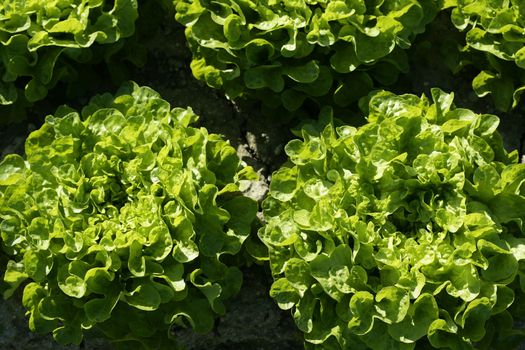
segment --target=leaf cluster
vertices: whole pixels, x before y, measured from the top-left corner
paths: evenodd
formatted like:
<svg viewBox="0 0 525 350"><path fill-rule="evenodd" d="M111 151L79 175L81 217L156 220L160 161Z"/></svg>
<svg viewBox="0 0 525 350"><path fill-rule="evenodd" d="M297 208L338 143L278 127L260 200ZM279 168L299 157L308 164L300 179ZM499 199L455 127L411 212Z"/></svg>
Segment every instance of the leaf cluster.
<svg viewBox="0 0 525 350"><path fill-rule="evenodd" d="M486 54L482 65L477 65L479 72L473 81L473 87L476 93L480 97L490 94L499 110L506 111L517 106L521 95L525 89L525 50L524 46L525 40L525 7L521 1L487 1L453 0L454 5L451 15L452 22L456 28L465 33L465 44L461 51L466 52L465 59L469 59L473 52L482 52Z"/></svg>
<svg viewBox="0 0 525 350"><path fill-rule="evenodd" d="M91 61L94 55L113 54L117 48L109 46L106 53L96 53L89 48L115 43L133 34L135 30L135 21L138 16L136 0L118 0L114 1L102 0L33 0L29 1L5 0L0 3L0 73L0 104L5 112L11 110L5 107L17 104L31 103L45 98L49 90L60 81L69 79L77 74L73 64ZM10 118L4 117L4 119L16 119L16 115Z"/></svg>
<svg viewBox="0 0 525 350"><path fill-rule="evenodd" d="M176 345L169 337L171 327L190 327L199 332L211 331L215 316L225 313L225 301L237 293L241 286L242 276L237 263L231 257L239 252L250 231L257 209L257 202L240 194L243 187L258 176L250 167L243 167L233 147L219 136L189 125L198 119L191 109L172 108L153 90L129 84L114 97L108 94L97 96L79 113L65 107L58 110L54 116L48 116L44 125L26 140L26 158L10 154L0 164L0 232L4 251L10 257L4 279L11 287L4 292L5 298L23 284L23 303L28 311L30 329L35 332L52 332L55 339L62 344L81 342L85 330L95 329L104 333L108 339L120 342L139 341L145 348L158 349Z"/></svg>
<svg viewBox="0 0 525 350"><path fill-rule="evenodd" d="M223 89L231 99L241 96L256 97L272 107L283 107L288 111L296 111L309 99L320 105L328 104L344 107L367 95L376 81L387 86L395 81L399 72L406 72L408 68L404 49L409 48L414 35L423 31L426 24L431 21L440 7L439 2L406 0L398 1L335 1L319 0L275 1L229 0L213 1L201 0L195 1L175 0L177 20L186 26L186 37L193 56L191 67L195 77L206 82L209 86Z"/></svg>
<svg viewBox="0 0 525 350"><path fill-rule="evenodd" d="M297 325L304 332L306 341L321 349L486 349L492 346L517 346L513 342L522 331L513 329L514 319L522 315L519 306L523 299L524 274L525 164L517 164L517 152L507 153L496 130L499 120L494 115L480 115L453 105L453 95L434 88L431 102L424 97L378 92L371 97L368 107L368 123L359 128L331 123L320 129L307 124L302 130L302 140L291 140L284 149L291 160L272 175L269 195L263 203L266 224L258 234L269 250L270 264L275 280L270 293L282 309L291 309Z"/></svg>

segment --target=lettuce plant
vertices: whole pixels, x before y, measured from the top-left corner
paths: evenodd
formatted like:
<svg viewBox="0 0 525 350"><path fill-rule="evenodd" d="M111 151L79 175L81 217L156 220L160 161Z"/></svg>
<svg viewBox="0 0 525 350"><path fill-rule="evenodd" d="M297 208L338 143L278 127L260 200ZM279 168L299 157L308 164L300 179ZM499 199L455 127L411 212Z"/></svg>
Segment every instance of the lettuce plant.
<svg viewBox="0 0 525 350"><path fill-rule="evenodd" d="M0 164L0 228L3 250L9 258L3 278L10 286L3 295L8 297L23 284L23 303L27 310L30 330L37 332L51 332L59 343L80 343L85 330L98 330L115 342L139 341L146 349L174 348L168 334L172 327L190 327L199 332L211 331L215 315L225 313L225 301L238 292L242 279L236 256L250 231L257 209L256 201L242 195L241 190L257 176L251 167L243 167L233 147L219 136L189 125L198 119L191 109L172 108L151 89L129 84L115 96L107 94L93 98L80 114L68 108L60 108L54 116L48 116L43 126L29 136L25 145L26 158L10 154Z"/></svg>
<svg viewBox="0 0 525 350"><path fill-rule="evenodd" d="M507 1L499 0L493 1L455 0L450 3L454 5L452 13L452 21L459 30L466 31L466 49L480 51L487 54L487 62L473 82L473 87L479 97L491 94L497 107L502 110L506 110L518 104L520 96L525 88L525 40L525 5L520 1Z"/></svg>
<svg viewBox="0 0 525 350"><path fill-rule="evenodd" d="M191 66L194 76L215 88L222 88L231 99L243 95L262 99L269 107L283 106L289 111L297 111L307 98L320 104L346 106L368 93L373 85L373 79L383 84L393 83L399 72L408 70L403 50L409 47L414 35L423 31L425 26L434 16L440 6L438 1L389 0L381 1L311 1L297 0L277 1L231 0L207 1L174 0L176 7L176 19L186 26L186 36L193 55Z"/></svg>
<svg viewBox="0 0 525 350"><path fill-rule="evenodd" d="M137 17L137 0L118 0L114 1L102 0L93 1L79 0L37 0L29 1L5 0L0 3L0 71L0 105L11 105L18 100L25 100L32 102L45 98L47 91L59 81L73 74L70 65L63 61L84 62L89 60L93 54L88 48L96 44L111 44L134 34L134 23Z"/></svg>
<svg viewBox="0 0 525 350"><path fill-rule="evenodd" d="M516 318L523 315L522 303L525 286L525 245L524 230L525 208L525 164L517 164L517 152L507 153L496 130L499 120L496 116L476 114L468 109L454 108L452 95L433 88L433 104L424 97L378 92L370 98L367 124L359 128L329 124L322 131L310 126L302 128L302 139L289 142L285 149L290 161L273 174L268 198L262 203L266 224L258 233L268 248L271 268L275 278L270 294L282 309L291 309L297 325L304 334L308 347L323 349L416 349L439 348L458 350L515 347L523 331L512 328Z"/></svg>

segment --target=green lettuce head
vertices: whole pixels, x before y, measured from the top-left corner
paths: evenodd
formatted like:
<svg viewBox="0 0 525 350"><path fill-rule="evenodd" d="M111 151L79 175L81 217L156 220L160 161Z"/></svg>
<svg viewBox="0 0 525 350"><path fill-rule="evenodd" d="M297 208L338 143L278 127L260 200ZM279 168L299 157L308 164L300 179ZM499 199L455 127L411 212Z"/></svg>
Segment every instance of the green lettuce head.
<svg viewBox="0 0 525 350"><path fill-rule="evenodd" d="M173 345L168 336L171 326L189 326L199 333L212 330L214 317L225 312L225 301L237 293L243 279L235 256L250 232L257 209L257 203L240 193L257 176L251 168L242 165L233 147L219 136L189 125L198 119L190 109L172 108L151 89L129 84L114 97L108 94L93 98L81 114L64 107L53 116L48 116L44 125L28 137L26 144L26 158L9 154L0 165L0 230L4 251L9 258L4 279L11 287L3 293L7 298L23 282L23 304L28 310L30 330L37 332L51 332L59 343L81 343L84 330L97 329L116 342L139 341L145 348L158 349Z"/></svg>
<svg viewBox="0 0 525 350"><path fill-rule="evenodd" d="M242 95L258 98L271 107L284 106L287 111L297 111L306 99L312 100L320 105L329 104L345 107L370 91L375 80L382 84L389 84L395 81L399 72L408 70L404 49L408 48L415 34L423 32L425 26L435 15L440 7L440 1L389 0L379 1L288 0L284 1L262 0L231 0L207 1L173 0L176 6L176 19L186 26L186 36L193 55L191 66L194 76L213 87L223 89L231 99Z"/></svg>
<svg viewBox="0 0 525 350"><path fill-rule="evenodd" d="M453 0L454 8L452 12L452 21L457 29L466 32L466 46L463 50L471 50L486 53L487 59L480 72L473 81L473 88L480 97L490 94L498 109L505 111L512 107L516 107L525 88L525 5L522 1L486 0Z"/></svg>
<svg viewBox="0 0 525 350"><path fill-rule="evenodd" d="M434 88L432 104L424 97L378 92L371 97L367 124L359 128L329 125L319 132L311 126L302 129L303 140L292 140L285 149L290 161L273 175L268 198L263 203L266 224L258 233L269 249L270 263L275 279L270 293L282 309L290 309L309 346L321 349L485 349L492 346L513 348L523 332L513 329L514 317L522 314L521 304L525 287L525 164L517 164L517 152L508 154L496 129L499 119L492 115L481 115L453 106L453 95Z"/></svg>
<svg viewBox="0 0 525 350"><path fill-rule="evenodd" d="M67 61L85 62L89 60L94 53L86 49L94 44L111 44L132 35L135 29L134 24L137 17L137 0L118 0L114 1L102 0L33 0L29 1L3 0L0 4L0 74L0 106L12 105L18 100L37 101L46 97L48 90L60 80L74 74Z"/></svg>

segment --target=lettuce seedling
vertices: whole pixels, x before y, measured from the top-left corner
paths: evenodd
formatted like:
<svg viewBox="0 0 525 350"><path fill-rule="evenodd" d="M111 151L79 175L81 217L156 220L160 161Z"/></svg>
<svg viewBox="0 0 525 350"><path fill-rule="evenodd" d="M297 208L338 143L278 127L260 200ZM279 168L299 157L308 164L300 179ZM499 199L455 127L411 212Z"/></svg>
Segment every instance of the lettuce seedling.
<svg viewBox="0 0 525 350"><path fill-rule="evenodd" d="M275 278L270 294L282 309L291 309L297 325L304 334L308 347L323 349L423 349L430 348L463 349L514 348L524 332L512 328L516 317L522 317L521 305L525 286L525 240L524 236L525 204L525 164L517 164L517 152L506 153L496 130L499 120L496 116L475 114L471 110L453 107L453 95L432 89L433 104L424 97L377 92L370 98L368 110L368 123L359 128L344 125L336 128L330 123L318 133L316 127L307 126L302 129L302 139L289 142L285 148L289 161L273 174L268 198L262 203L266 222L258 234L268 248L271 268Z"/></svg>
<svg viewBox="0 0 525 350"><path fill-rule="evenodd" d="M49 88L53 87L59 81L75 73L67 62L87 62L93 54L88 48L96 44L111 44L132 35L135 29L134 24L137 17L137 0L98 1L70 0L37 0L29 1L5 0L0 3L0 76L0 106L10 106L18 100L20 104L26 100L30 102L41 100L46 97Z"/></svg>
<svg viewBox="0 0 525 350"><path fill-rule="evenodd" d="M312 100L321 105L327 104L345 107L368 93L373 85L373 79L382 84L390 84L395 81L399 72L408 70L404 49L408 48L415 34L423 32L425 26L435 15L441 6L439 1L327 1L274 1L234 0L206 1L174 0L176 7L176 19L187 27L185 32L193 57L191 68L195 77L206 82L211 87L223 89L230 98L242 96L256 97L272 107L283 106L289 111L297 111L306 99Z"/></svg>
<svg viewBox="0 0 525 350"><path fill-rule="evenodd" d="M3 295L8 298L18 286L23 285L23 304L27 309L30 330L37 332L51 332L60 344L81 342L84 330L96 329L115 342L139 341L145 348L158 349L174 346L168 335L172 327L190 327L199 333L212 330L215 315L225 313L225 301L237 293L241 285L242 275L234 259L251 230L251 224L257 211L257 202L240 194L242 189L258 176L251 167L243 167L233 147L216 134L210 134L203 128L189 127L198 117L189 109L173 108L150 88L125 85L115 97L105 94L93 98L80 114L68 108L60 108L54 116L48 116L43 126L28 137L25 147L26 158L10 154L0 164L0 231L4 253L10 258L3 276L9 287Z"/></svg>

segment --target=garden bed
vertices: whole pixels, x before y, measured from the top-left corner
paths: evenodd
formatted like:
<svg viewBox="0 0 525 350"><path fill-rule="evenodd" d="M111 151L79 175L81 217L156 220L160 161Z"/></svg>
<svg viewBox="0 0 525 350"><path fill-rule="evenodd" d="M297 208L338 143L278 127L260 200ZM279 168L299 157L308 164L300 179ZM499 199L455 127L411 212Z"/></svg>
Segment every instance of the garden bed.
<svg viewBox="0 0 525 350"><path fill-rule="evenodd" d="M163 26L146 45L149 53L148 62L145 67L132 69L130 79L141 85L150 86L173 106L190 107L201 117L199 124L207 128L209 132L224 135L237 150L239 156L260 174L261 180L252 185L247 194L260 203L267 192L272 172L279 168L285 160L284 146L293 136L289 130L294 126L275 118L270 124L261 114L261 108L246 101L233 103L221 93L194 79L189 68L191 54L186 47L183 27L172 20L172 24ZM228 306L228 313L217 320L214 331L204 335L196 335L189 330L173 329L174 335L190 350L276 349L289 350L302 348L302 336L295 326L290 312L280 310L268 294L272 281L268 267L253 265L244 267L244 282L240 293ZM429 61L412 64L411 71L401 77L401 83L396 86L397 92L418 94L429 93L430 87L439 87L446 91L455 91L455 105L471 109L478 113L491 113L501 116L500 130L508 150L518 149L522 152L525 129L525 108L523 104L509 113L497 112L488 98L479 99L471 89L472 72L465 70L454 76L437 62ZM45 349L109 349L108 345L95 334L87 337L80 346L59 347L49 335L35 335L29 332L23 308L19 305L21 296L18 292L10 300L0 302L0 349ZM43 119L41 113L51 113L58 105L48 102L39 108L27 121L0 131L0 158L11 153L23 154L23 143L28 134L39 127ZM439 36L440 28L433 27L436 32L427 32L421 36L421 43L433 36ZM417 46L413 48L432 50L433 47ZM80 105L86 101L81 100L74 103Z"/></svg>

